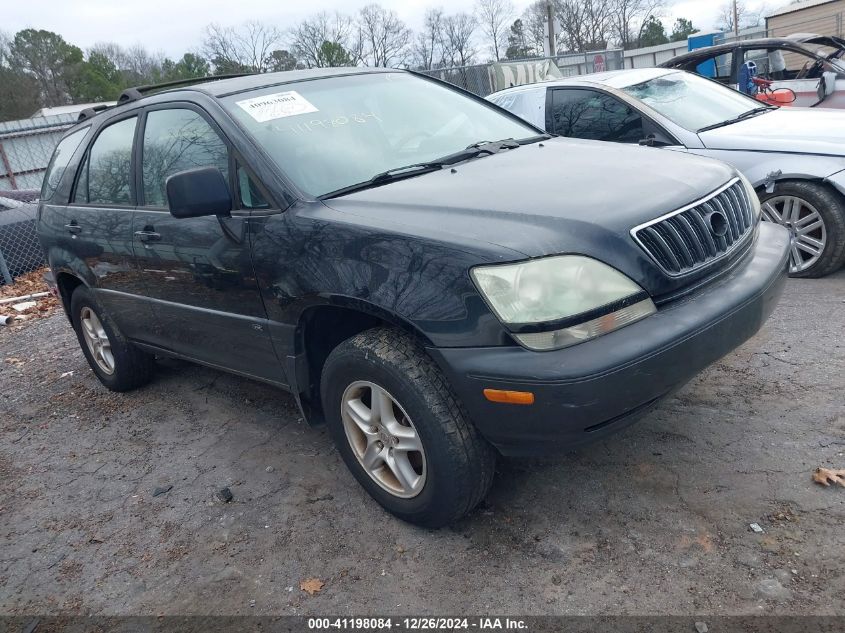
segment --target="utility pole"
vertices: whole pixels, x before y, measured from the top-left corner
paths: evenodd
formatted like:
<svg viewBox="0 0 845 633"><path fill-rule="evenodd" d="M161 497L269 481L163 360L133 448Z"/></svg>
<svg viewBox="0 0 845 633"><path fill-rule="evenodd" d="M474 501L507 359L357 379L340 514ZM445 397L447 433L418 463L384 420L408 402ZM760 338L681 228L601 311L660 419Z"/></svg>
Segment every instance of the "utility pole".
<svg viewBox="0 0 845 633"><path fill-rule="evenodd" d="M739 22L739 14L737 0L733 0L733 18L735 34L738 38L740 33Z"/></svg>
<svg viewBox="0 0 845 633"><path fill-rule="evenodd" d="M554 16L554 9L551 0L548 0L546 4L548 31L547 35L549 43L549 56L554 56L556 52L555 49L555 39Z"/></svg>

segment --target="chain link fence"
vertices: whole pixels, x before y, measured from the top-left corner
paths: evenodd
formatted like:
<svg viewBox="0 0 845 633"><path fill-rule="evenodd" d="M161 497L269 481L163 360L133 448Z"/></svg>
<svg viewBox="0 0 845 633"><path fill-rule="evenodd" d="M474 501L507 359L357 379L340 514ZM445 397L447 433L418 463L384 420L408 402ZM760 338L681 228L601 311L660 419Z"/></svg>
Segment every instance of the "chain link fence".
<svg viewBox="0 0 845 633"><path fill-rule="evenodd" d="M44 256L35 232L36 203L43 177L55 147L64 133L76 120L76 115L56 115L23 120L0 123L0 285L13 283L15 277L38 268L44 264Z"/></svg>

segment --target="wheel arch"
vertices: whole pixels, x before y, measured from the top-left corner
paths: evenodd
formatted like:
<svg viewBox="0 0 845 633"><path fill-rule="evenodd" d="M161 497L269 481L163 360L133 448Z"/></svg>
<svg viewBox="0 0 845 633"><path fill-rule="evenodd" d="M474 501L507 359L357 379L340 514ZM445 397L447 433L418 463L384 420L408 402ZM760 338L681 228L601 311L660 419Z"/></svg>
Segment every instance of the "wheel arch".
<svg viewBox="0 0 845 633"><path fill-rule="evenodd" d="M288 373L293 375L290 380L303 416L309 424L318 424L324 421L320 396L320 382L323 368L330 353L342 342L364 331L378 327L390 327L409 334L422 347L431 346L432 342L422 330L407 320L385 309L365 301L336 298L330 301L309 306L301 312L295 330L294 355L288 359Z"/></svg>

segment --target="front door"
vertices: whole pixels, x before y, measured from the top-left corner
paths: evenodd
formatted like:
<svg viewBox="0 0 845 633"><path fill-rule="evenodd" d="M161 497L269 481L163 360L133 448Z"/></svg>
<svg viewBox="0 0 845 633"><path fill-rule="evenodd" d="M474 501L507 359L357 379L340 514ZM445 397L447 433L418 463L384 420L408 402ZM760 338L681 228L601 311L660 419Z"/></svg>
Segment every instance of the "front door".
<svg viewBox="0 0 845 633"><path fill-rule="evenodd" d="M201 112L187 105L147 111L141 136L140 205L133 220L136 259L146 284L146 291L155 314L155 344L191 359L251 376L284 384L283 372L273 350L263 303L253 271L249 250L248 211L235 210L230 218L206 217L177 219L167 209L165 181L172 174L196 167L218 167L229 180L229 147Z"/></svg>

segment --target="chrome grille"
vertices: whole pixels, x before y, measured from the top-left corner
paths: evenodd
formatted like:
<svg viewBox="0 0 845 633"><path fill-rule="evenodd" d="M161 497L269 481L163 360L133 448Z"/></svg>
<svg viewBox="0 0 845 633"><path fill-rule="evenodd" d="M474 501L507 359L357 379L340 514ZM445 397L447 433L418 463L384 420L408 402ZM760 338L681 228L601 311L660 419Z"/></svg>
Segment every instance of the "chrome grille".
<svg viewBox="0 0 845 633"><path fill-rule="evenodd" d="M752 206L742 182L736 179L710 196L691 205L633 229L632 236L653 260L670 276L682 275L706 266L744 244L751 235L754 222Z"/></svg>

